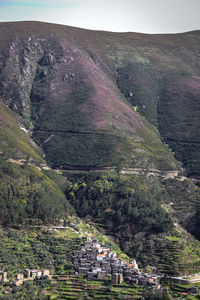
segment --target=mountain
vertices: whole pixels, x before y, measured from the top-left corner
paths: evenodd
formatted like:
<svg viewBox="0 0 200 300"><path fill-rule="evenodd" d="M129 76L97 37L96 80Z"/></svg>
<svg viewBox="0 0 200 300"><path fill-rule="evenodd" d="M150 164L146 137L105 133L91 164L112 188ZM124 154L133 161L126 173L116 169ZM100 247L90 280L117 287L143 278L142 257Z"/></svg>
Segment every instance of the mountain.
<svg viewBox="0 0 200 300"><path fill-rule="evenodd" d="M168 35L153 35L134 33L116 33L87 30L65 26L36 22L15 22L11 23L0 23L0 98L2 102L1 125L2 136L0 146L4 161L15 169L12 173L25 181L23 167L40 172L36 181L45 173L43 180L51 180L47 186L56 185L54 192L61 210L68 214L75 208L76 213L83 218L94 221L101 230L113 236L127 253L141 258L141 253L148 253L146 260L152 259L151 254L157 255L160 243L158 237L165 240L164 245L170 243L165 237L167 232L179 238L185 234L184 246L191 239L190 232L199 238L197 227L199 220L199 206L200 194L198 186L200 173L199 109L200 93L200 31ZM51 207L55 199L45 187L38 185L39 191L43 187L43 193L38 201ZM43 222L50 221L54 212L47 217L39 213L37 215ZM190 262L190 266L198 268L199 256ZM17 119L10 128L6 121L8 114L11 121ZM20 159L24 159L26 163L16 166ZM4 136L4 129L9 130L7 137ZM33 186L30 178L26 186ZM24 216L29 218L34 211L30 209L30 214ZM20 137L26 141L26 145L21 143ZM30 194L26 194L26 198L30 199ZM170 244L169 253L173 248ZM180 264L183 269L183 259ZM9 196L5 196L8 203ZM64 177L57 173L62 172Z"/></svg>

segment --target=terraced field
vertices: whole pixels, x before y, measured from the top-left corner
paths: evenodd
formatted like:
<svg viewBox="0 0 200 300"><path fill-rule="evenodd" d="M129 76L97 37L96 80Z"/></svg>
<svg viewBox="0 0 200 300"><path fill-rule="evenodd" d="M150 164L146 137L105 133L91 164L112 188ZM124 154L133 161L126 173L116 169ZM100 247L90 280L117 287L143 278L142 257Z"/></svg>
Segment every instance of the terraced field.
<svg viewBox="0 0 200 300"><path fill-rule="evenodd" d="M20 272L26 268L36 268L37 266L40 268L46 268L50 270L52 274L62 274L69 270L73 270L73 251L79 249L83 240L77 236L69 238L67 235L63 238L59 232L48 232L44 233L39 230L30 230L26 232L12 229L10 229L5 232L1 232L0 237L1 237L0 246L0 268L7 269L9 273L14 275L16 272Z"/></svg>
<svg viewBox="0 0 200 300"><path fill-rule="evenodd" d="M175 275L179 272L183 275L184 274L193 274L200 270L200 263L199 256L200 252L198 244L191 236L187 236L182 233L178 236L166 236L155 238L155 240L149 240L144 244L145 250L145 254L141 255L138 255L137 260L142 264L148 261L153 265L158 265L158 269L160 273Z"/></svg>
<svg viewBox="0 0 200 300"><path fill-rule="evenodd" d="M118 299L135 299L139 298L144 291L144 288L140 286L134 286L130 284L125 283L125 282L120 285L111 285L110 280L100 281L88 281L79 276L71 276L69 281L61 281L58 288L57 293L50 294L50 299L55 299L59 300L64 299Z"/></svg>

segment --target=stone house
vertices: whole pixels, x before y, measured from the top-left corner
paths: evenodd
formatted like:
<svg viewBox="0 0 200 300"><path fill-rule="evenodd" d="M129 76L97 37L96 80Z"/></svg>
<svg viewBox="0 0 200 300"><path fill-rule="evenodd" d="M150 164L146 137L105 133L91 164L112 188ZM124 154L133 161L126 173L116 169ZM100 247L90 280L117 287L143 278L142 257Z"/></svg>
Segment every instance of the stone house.
<svg viewBox="0 0 200 300"><path fill-rule="evenodd" d="M35 278L37 275L37 270L35 269L31 269L30 272L30 278Z"/></svg>
<svg viewBox="0 0 200 300"><path fill-rule="evenodd" d="M21 279L15 279L14 281L14 285L18 287L19 286L23 284L23 280Z"/></svg>
<svg viewBox="0 0 200 300"><path fill-rule="evenodd" d="M121 284L123 281L123 274L118 273L114 273L113 275L112 273L112 280L111 278L112 284Z"/></svg>
<svg viewBox="0 0 200 300"><path fill-rule="evenodd" d="M15 274L15 279L18 280L23 280L24 279L24 275L21 273L17 274Z"/></svg>
<svg viewBox="0 0 200 300"><path fill-rule="evenodd" d="M40 278L41 276L42 278L42 270L37 270L36 277Z"/></svg>
<svg viewBox="0 0 200 300"><path fill-rule="evenodd" d="M38 270L34 269L26 269L24 273L25 273L27 277L33 279L37 277L39 278L43 276L49 276L50 274L49 270L47 269Z"/></svg>
<svg viewBox="0 0 200 300"><path fill-rule="evenodd" d="M97 257L97 261L103 261L106 256L105 254L98 254Z"/></svg>
<svg viewBox="0 0 200 300"><path fill-rule="evenodd" d="M101 272L97 272L97 279L98 279L102 280L106 278L106 271L99 271Z"/></svg>
<svg viewBox="0 0 200 300"><path fill-rule="evenodd" d="M7 277L7 272L1 271L0 272L0 281L3 281L4 282L8 280Z"/></svg>
<svg viewBox="0 0 200 300"><path fill-rule="evenodd" d="M80 266L78 270L79 274L86 275L87 275L88 271L89 273L89 268L81 267Z"/></svg>
<svg viewBox="0 0 200 300"><path fill-rule="evenodd" d="M49 278L50 274L50 271L47 269L43 269L42 272L42 276L48 276Z"/></svg>
<svg viewBox="0 0 200 300"><path fill-rule="evenodd" d="M192 287L188 288L187 292L190 294L197 294L199 289L197 288L199 287Z"/></svg>
<svg viewBox="0 0 200 300"><path fill-rule="evenodd" d="M31 270L28 268L27 267L24 271L24 276L28 278L30 278L31 274Z"/></svg>
<svg viewBox="0 0 200 300"><path fill-rule="evenodd" d="M92 270L93 274L97 274L98 272L102 271L101 267L92 267Z"/></svg>
<svg viewBox="0 0 200 300"><path fill-rule="evenodd" d="M92 241L85 241L85 245L86 249L88 247L89 249L92 245Z"/></svg>
<svg viewBox="0 0 200 300"><path fill-rule="evenodd" d="M131 277L130 282L133 284L138 284L138 279L133 277Z"/></svg>
<svg viewBox="0 0 200 300"><path fill-rule="evenodd" d="M100 267L101 265L101 263L97 261L96 261L92 264L96 267Z"/></svg>
<svg viewBox="0 0 200 300"><path fill-rule="evenodd" d="M88 280L90 280L94 279L95 274L92 272L88 272L87 275Z"/></svg>

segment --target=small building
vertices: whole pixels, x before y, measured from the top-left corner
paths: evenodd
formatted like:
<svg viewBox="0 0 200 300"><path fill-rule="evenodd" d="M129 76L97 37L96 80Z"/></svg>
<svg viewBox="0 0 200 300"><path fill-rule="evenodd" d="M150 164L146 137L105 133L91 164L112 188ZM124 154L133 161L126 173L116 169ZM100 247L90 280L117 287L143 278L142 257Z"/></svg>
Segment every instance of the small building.
<svg viewBox="0 0 200 300"><path fill-rule="evenodd" d="M74 252L74 256L75 258L79 256L79 251L75 250Z"/></svg>
<svg viewBox="0 0 200 300"><path fill-rule="evenodd" d="M92 267L92 270L93 274L97 274L97 273L102 271L101 267Z"/></svg>
<svg viewBox="0 0 200 300"><path fill-rule="evenodd" d="M139 277L138 279L138 283L141 285L147 285L148 283L148 279L144 277Z"/></svg>
<svg viewBox="0 0 200 300"><path fill-rule="evenodd" d="M92 245L92 241L90 240L86 241L85 242L85 246L86 248L90 248Z"/></svg>
<svg viewBox="0 0 200 300"><path fill-rule="evenodd" d="M74 264L75 269L77 269L79 266L80 265L79 262L75 261Z"/></svg>
<svg viewBox="0 0 200 300"><path fill-rule="evenodd" d="M24 276L22 273L18 273L20 274L15 274L15 279L18 280L23 280Z"/></svg>
<svg viewBox="0 0 200 300"><path fill-rule="evenodd" d="M92 261L96 261L96 254L91 254L91 259Z"/></svg>
<svg viewBox="0 0 200 300"><path fill-rule="evenodd" d="M90 280L94 279L95 274L92 272L88 272L87 275L87 279Z"/></svg>
<svg viewBox="0 0 200 300"><path fill-rule="evenodd" d="M50 271L47 269L43 269L42 272L42 276L48 276L49 278L50 274Z"/></svg>
<svg viewBox="0 0 200 300"><path fill-rule="evenodd" d="M79 274L85 275L89 272L89 268L81 267L78 269Z"/></svg>
<svg viewBox="0 0 200 300"><path fill-rule="evenodd" d="M23 284L23 280L21 279L15 279L14 281L14 285L17 287Z"/></svg>
<svg viewBox="0 0 200 300"><path fill-rule="evenodd" d="M97 257L97 261L103 261L103 259L107 256L104 254L98 254Z"/></svg>
<svg viewBox="0 0 200 300"><path fill-rule="evenodd" d="M98 248L97 249L100 247L102 246L98 243L98 242L93 240L92 242L92 246L90 247L94 248Z"/></svg>
<svg viewBox="0 0 200 300"><path fill-rule="evenodd" d="M4 282L8 280L7 277L7 272L1 271L0 272L0 281L3 281Z"/></svg>
<svg viewBox="0 0 200 300"><path fill-rule="evenodd" d="M106 271L99 271L101 272L97 272L97 279L102 280L104 280L106 277Z"/></svg>
<svg viewBox="0 0 200 300"><path fill-rule="evenodd" d="M24 276L28 278L30 278L31 274L31 270L28 268L27 267L24 271Z"/></svg>
<svg viewBox="0 0 200 300"><path fill-rule="evenodd" d="M112 258L116 258L117 256L118 255L114 252L110 252L110 257Z"/></svg>
<svg viewBox="0 0 200 300"><path fill-rule="evenodd" d="M118 273L114 273L112 276L112 280L111 278L112 284L121 284L123 281L123 274Z"/></svg>
<svg viewBox="0 0 200 300"><path fill-rule="evenodd" d="M101 263L97 261L95 261L94 264L95 267L100 267L101 265Z"/></svg>
<svg viewBox="0 0 200 300"><path fill-rule="evenodd" d="M138 284L138 279L133 277L131 277L130 282L133 284Z"/></svg>
<svg viewBox="0 0 200 300"><path fill-rule="evenodd" d="M112 273L115 274L113 273L118 273L118 269L120 269L116 266L112 266Z"/></svg>
<svg viewBox="0 0 200 300"><path fill-rule="evenodd" d="M58 281L66 281L70 280L70 275L59 275L57 278Z"/></svg>
<svg viewBox="0 0 200 300"><path fill-rule="evenodd" d="M37 270L36 277L40 278L42 275L42 271L41 270Z"/></svg>
<svg viewBox="0 0 200 300"><path fill-rule="evenodd" d="M30 276L31 278L35 278L37 275L37 270L35 269L31 269L30 272Z"/></svg>
<svg viewBox="0 0 200 300"><path fill-rule="evenodd" d="M133 264L134 268L137 269L138 269L138 265L135 259L133 261L132 260L130 264Z"/></svg>
<svg viewBox="0 0 200 300"><path fill-rule="evenodd" d="M187 292L190 294L197 294L198 292L198 287L191 287L187 289Z"/></svg>
<svg viewBox="0 0 200 300"><path fill-rule="evenodd" d="M154 289L157 289L158 284L156 284L158 283L154 281L150 281L149 280L148 285Z"/></svg>

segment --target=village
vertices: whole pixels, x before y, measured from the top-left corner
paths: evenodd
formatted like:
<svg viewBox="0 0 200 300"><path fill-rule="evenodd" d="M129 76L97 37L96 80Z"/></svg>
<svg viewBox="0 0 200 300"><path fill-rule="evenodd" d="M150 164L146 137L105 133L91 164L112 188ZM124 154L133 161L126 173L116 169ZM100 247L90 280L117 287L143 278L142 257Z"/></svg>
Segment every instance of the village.
<svg viewBox="0 0 200 300"><path fill-rule="evenodd" d="M163 275L158 273L155 267L148 266L141 270L138 267L138 265L135 259L129 262L125 261L118 256L116 252L112 250L112 247L100 243L96 238L90 239L84 238L80 250L75 250L73 253L73 270L70 270L63 274L58 275L54 274L50 274L50 270L46 269L31 269L27 268L15 275L11 279L6 271L0 271L0 282L6 287L2 292L3 294L7 294L11 293L13 288L20 287L25 281L32 280L42 280L44 279L60 281L67 281L71 280L73 282L77 278L83 278L89 281L109 282L113 285L121 285L124 281L129 284L133 285L139 285L152 290L162 290L163 288L160 284L160 279L162 279ZM168 280L182 284L198 283L200 279L200 273L198 273L193 275L180 277L166 277ZM197 294L199 290L198 287L192 286L186 290L188 291L181 294L187 295L187 293L192 294Z"/></svg>
<svg viewBox="0 0 200 300"><path fill-rule="evenodd" d="M74 272L70 272L71 275L84 276L88 280L111 280L111 284L120 284L124 281L128 281L129 283L143 285L147 285L155 290L160 288L157 275L151 273L157 269L150 267L151 274L146 273L139 270L137 262L134 260L129 263L125 262L117 256L116 252L112 251L108 246L102 244L95 239L85 240L83 245L79 252L77 249L74 253ZM4 293L8 293L12 291L12 287L18 287L22 285L24 281L37 279L41 278L56 279L59 281L65 279L62 276L50 275L50 271L46 269L39 270L26 268L23 272L16 274L12 279L8 277L7 271L0 271L0 282L5 283L9 283L9 285L4 291Z"/></svg>
<svg viewBox="0 0 200 300"><path fill-rule="evenodd" d="M81 274L86 276L88 280L94 280L98 279L100 280L111 279L112 284L121 284L124 280L129 282L133 284L146 285L154 289L160 289L160 285L158 282L158 276L152 273L156 271L156 269L152 267L147 268L152 271L149 273L142 272L139 270L137 262L134 260L129 263L123 261L121 258L117 257L117 254L109 248L109 247L98 242L97 239L85 241L85 242L80 251L76 251L74 255L74 260L75 274Z"/></svg>

